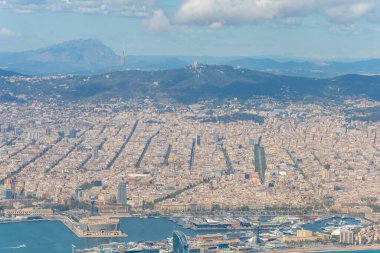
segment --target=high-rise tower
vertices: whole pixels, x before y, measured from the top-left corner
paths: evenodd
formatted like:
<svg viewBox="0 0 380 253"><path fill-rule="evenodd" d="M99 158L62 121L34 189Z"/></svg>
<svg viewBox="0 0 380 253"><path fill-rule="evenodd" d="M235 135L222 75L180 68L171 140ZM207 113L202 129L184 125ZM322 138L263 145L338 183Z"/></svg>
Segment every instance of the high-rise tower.
<svg viewBox="0 0 380 253"><path fill-rule="evenodd" d="M126 205L127 203L127 184L124 182L120 182L118 186L117 199L117 203L121 205Z"/></svg>
<svg viewBox="0 0 380 253"><path fill-rule="evenodd" d="M125 52L124 49L122 55L120 59L120 63L121 67L124 67L125 63Z"/></svg>

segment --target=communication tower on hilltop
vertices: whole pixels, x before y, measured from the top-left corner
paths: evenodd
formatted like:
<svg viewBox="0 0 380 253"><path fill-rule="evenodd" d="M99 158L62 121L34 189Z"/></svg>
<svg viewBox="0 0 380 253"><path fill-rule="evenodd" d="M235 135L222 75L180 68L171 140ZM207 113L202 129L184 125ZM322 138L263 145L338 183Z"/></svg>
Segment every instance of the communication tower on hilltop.
<svg viewBox="0 0 380 253"><path fill-rule="evenodd" d="M124 49L121 57L120 60L120 66L123 67L125 66L125 57L126 59L125 54L125 52Z"/></svg>

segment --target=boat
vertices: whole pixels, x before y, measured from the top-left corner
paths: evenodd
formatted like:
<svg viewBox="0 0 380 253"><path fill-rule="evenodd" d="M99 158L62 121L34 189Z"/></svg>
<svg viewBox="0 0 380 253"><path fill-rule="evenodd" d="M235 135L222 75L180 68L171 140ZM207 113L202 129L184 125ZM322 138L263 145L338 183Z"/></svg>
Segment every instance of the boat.
<svg viewBox="0 0 380 253"><path fill-rule="evenodd" d="M301 228L302 228L302 226L303 224L298 223L293 225L292 224L291 229L297 230Z"/></svg>
<svg viewBox="0 0 380 253"><path fill-rule="evenodd" d="M9 249L15 249L26 248L26 245L24 244L22 244L17 246L6 248Z"/></svg>
<svg viewBox="0 0 380 253"><path fill-rule="evenodd" d="M339 220L339 221L335 219L334 218L331 222L327 222L326 225L334 227L344 226L348 224L348 222L344 220Z"/></svg>
<svg viewBox="0 0 380 253"><path fill-rule="evenodd" d="M343 226L348 224L348 222L343 220L342 219L339 223L340 226Z"/></svg>
<svg viewBox="0 0 380 253"><path fill-rule="evenodd" d="M335 219L331 220L333 221L327 222L326 221L326 225L330 226L334 226L338 225L338 221Z"/></svg>
<svg viewBox="0 0 380 253"><path fill-rule="evenodd" d="M293 231L291 230L290 230L283 231L283 234L286 235L295 235L297 234Z"/></svg>

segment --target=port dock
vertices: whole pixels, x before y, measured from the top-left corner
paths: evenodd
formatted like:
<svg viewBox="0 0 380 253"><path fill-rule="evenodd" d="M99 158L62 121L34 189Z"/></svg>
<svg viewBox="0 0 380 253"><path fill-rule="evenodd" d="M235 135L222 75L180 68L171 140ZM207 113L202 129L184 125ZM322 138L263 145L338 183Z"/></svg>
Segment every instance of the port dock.
<svg viewBox="0 0 380 253"><path fill-rule="evenodd" d="M96 217L96 219L89 218L79 222L77 222L65 216L59 216L59 220L68 228L79 238L125 238L129 236L120 230L119 229L119 220L112 219L100 217Z"/></svg>

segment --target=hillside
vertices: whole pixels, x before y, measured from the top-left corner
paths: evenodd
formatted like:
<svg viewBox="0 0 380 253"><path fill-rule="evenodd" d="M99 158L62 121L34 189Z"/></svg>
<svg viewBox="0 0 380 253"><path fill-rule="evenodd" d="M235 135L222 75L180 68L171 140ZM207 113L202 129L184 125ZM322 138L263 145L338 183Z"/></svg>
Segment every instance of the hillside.
<svg viewBox="0 0 380 253"><path fill-rule="evenodd" d="M27 94L44 97L58 96L64 99L75 100L81 99L94 100L100 100L112 98L120 98L124 99L150 97L157 99L166 99L184 103L192 103L202 99L214 98L219 99L232 98L247 99L257 96L266 96L278 99L293 100L320 98L336 99L342 96L365 96L373 99L380 100L380 76L347 75L329 79L314 79L299 77L290 77L243 69L239 69L226 66L211 66L201 65L196 68L189 67L178 69L155 71L139 71L135 70L115 72L100 75L88 76L75 76L57 80L39 80L30 85L25 85L21 82L16 85L2 83L0 87L15 94Z"/></svg>
<svg viewBox="0 0 380 253"><path fill-rule="evenodd" d="M23 76L22 74L12 71L1 69L0 70L0 78L2 75L2 77L17 76Z"/></svg>

